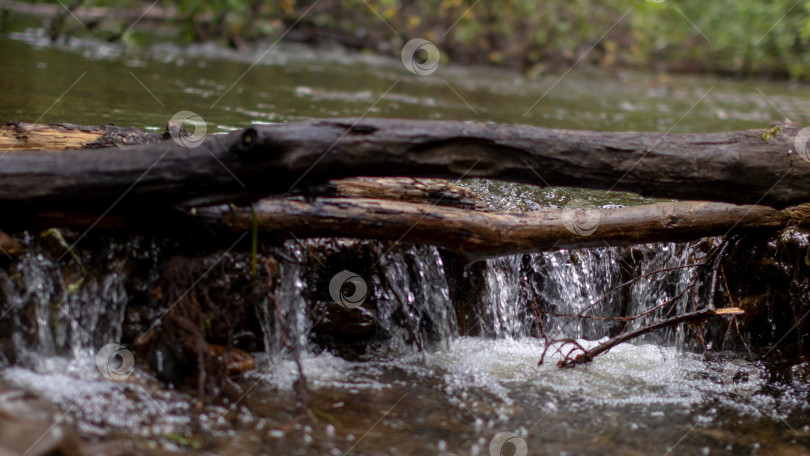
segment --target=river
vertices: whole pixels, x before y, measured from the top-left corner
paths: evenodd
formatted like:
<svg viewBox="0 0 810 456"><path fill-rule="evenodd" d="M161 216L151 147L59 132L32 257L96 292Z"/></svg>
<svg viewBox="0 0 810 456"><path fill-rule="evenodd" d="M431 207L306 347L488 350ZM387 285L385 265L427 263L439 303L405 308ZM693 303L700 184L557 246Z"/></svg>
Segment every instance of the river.
<svg viewBox="0 0 810 456"><path fill-rule="evenodd" d="M36 340L14 356L25 361L0 363L0 416L13 417L25 394L41 400L57 419L90 443L86 454L143 454L394 455L405 454L480 455L727 454L810 455L810 421L807 384L766 382L767 372L751 376L743 386L728 379L729 362L742 356L726 352L707 356L685 341L684 330L666 331L616 348L587 366L561 370L554 365L560 354L552 350L545 364L537 366L544 349L520 303L528 296L540 296L560 313L576 313L621 283L625 249L611 248L531 254L488 260L483 275L480 330L475 336L461 336L452 309L450 286L437 248L407 246L390 251L378 262L388 286L368 277L383 327L390 336L357 359L344 357L310 341L309 296L323 279L302 269L307 248L322 249L326 240L286 244L281 269L282 284L272 297L279 307L264 312L282 312L289 326L286 346L266 318L264 348L254 352L258 367L237 380L238 397L200 404L188 392L166 388L137 367L126 381L116 382L98 375L93 342L102 338L120 340L126 297L116 293L127 273L113 268L98 278L97 291L69 295L58 265L31 246L17 265L19 289L5 289L6 303L38 313ZM805 86L784 82L581 68L533 78L489 68L456 67L442 62L433 74L421 76L409 72L397 58L269 42L242 53L207 43L178 47L151 35L138 49L105 48L100 58L98 41L76 39L53 46L36 18L15 17L0 39L0 119L30 122L111 123L161 131L176 112L187 109L205 120L208 134L263 124L336 116L357 116L479 120L577 129L700 132L761 128L786 117L800 124L810 120L810 95ZM528 210L584 197L600 205L644 202L634 195L475 181L466 182L495 210ZM695 278L685 268L639 280L625 297L639 313L675 296ZM660 244L636 247L642 258L634 265L641 274L684 264L704 253L696 244ZM588 347L607 335L607 324L589 321L566 325L564 319L551 319L549 328ZM387 292L401 297L417 310L410 316L430 321L429 329L404 335L392 315L395 304ZM305 409L296 405L297 357L309 385ZM65 318L53 305L64 301L79 318ZM67 335L60 325L81 327Z"/></svg>

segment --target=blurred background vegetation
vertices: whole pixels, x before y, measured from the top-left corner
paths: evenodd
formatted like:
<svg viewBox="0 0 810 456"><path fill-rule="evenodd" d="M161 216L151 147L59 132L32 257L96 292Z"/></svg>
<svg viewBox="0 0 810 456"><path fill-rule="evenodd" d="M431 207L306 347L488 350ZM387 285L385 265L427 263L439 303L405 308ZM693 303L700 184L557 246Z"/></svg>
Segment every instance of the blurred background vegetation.
<svg viewBox="0 0 810 456"><path fill-rule="evenodd" d="M169 0L156 2L143 22L156 21L178 25L185 41L219 41L240 49L251 43L278 39L323 44L338 43L349 48L397 55L404 41L417 37L429 39L441 50L443 61L470 64L492 64L540 74L548 69L565 68L578 61L603 66L629 66L671 71L749 73L810 81L810 0L614 0L610 2L591 0L517 0L495 1L465 0L303 0ZM62 2L79 14L101 7L142 12L153 3L135 0L66 0ZM127 30L133 16L101 15L107 18L92 25L118 31L107 36L130 41L138 31ZM55 19L54 37L70 33L60 29L64 17ZM27 3L60 4L57 0Z"/></svg>

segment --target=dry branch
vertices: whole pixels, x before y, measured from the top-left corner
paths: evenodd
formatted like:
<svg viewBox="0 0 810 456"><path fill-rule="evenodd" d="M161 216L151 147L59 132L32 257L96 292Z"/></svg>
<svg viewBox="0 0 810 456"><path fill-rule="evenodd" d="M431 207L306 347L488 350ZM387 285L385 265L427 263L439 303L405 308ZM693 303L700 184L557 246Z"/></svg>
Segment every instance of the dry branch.
<svg viewBox="0 0 810 456"><path fill-rule="evenodd" d="M557 363L559 367L573 367L577 365L592 361L597 356L620 344L662 328L673 326L685 322L700 321L713 316L728 315L737 315L745 313L742 309L734 307L719 309L704 309L679 315L628 333L622 334L613 338L590 349L585 350L581 347L578 348L583 352L572 358L570 353ZM542 364L542 358L538 364Z"/></svg>

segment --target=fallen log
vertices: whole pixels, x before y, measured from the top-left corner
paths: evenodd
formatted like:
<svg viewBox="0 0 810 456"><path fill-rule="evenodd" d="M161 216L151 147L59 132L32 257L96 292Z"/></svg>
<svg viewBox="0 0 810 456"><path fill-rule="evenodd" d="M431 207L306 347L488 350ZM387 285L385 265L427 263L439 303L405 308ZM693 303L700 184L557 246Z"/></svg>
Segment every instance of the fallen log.
<svg viewBox="0 0 810 456"><path fill-rule="evenodd" d="M630 207L603 209L569 209L551 208L539 211L522 213L490 213L431 205L356 198L352 199L318 198L311 202L301 199L266 199L254 204L257 228L282 238L333 237L365 238L430 244L440 246L470 260L511 254L567 248L598 247L665 241L686 241L711 236L755 230L776 230L790 225L810 227L810 204L782 210L761 206L740 206L722 203L694 202L669 202ZM251 208L219 207L198 209L197 216L216 223L220 220L235 231L249 231L254 227Z"/></svg>
<svg viewBox="0 0 810 456"><path fill-rule="evenodd" d="M196 206L229 202L248 202L298 186L307 186L337 178L362 176L461 177L483 177L530 184L630 191L650 196L784 207L810 200L810 164L792 149L800 128L787 122L770 129L726 133L688 134L577 131L471 122L382 119L331 119L254 127L228 134L211 136L189 148L173 140L138 146L85 150L5 152L0 170L0 207L23 211L41 211L74 207L104 211L112 207L150 209L169 205Z"/></svg>
<svg viewBox="0 0 810 456"><path fill-rule="evenodd" d="M446 180L419 178L348 178L328 182L317 188L319 196L328 196L334 198L369 198L414 203L423 203L440 206L446 206L479 211L486 211L487 207L474 191ZM11 213L0 214L0 226L20 230L35 228L63 227L68 228L89 228L115 230L127 227L136 231L149 225L143 222L141 213L127 214L115 213L102 216L98 213L55 210L42 212L17 214ZM193 223L177 211L167 210L162 215L176 224L175 230L194 229ZM0 249L7 248L0 232ZM297 198L295 194L283 198ZM213 214L210 209L200 209L204 212L207 211ZM165 226L161 231L166 232Z"/></svg>
<svg viewBox="0 0 810 456"><path fill-rule="evenodd" d="M42 124L32 124L20 122L9 122L6 126L0 127L0 151L60 150L67 149L88 149L151 143L156 143L171 136L172 124L167 127L167 132L163 134L149 133L133 127L119 127L112 124L87 126L64 123ZM359 177L329 181L315 189L318 196L337 197L362 197L414 202L423 202L477 210L487 210L486 206L474 191L444 179L414 178L382 178ZM38 214L37 226L44 220L56 215L56 220L62 219L69 225L77 225L70 218L61 214ZM78 225L82 224L80 219Z"/></svg>

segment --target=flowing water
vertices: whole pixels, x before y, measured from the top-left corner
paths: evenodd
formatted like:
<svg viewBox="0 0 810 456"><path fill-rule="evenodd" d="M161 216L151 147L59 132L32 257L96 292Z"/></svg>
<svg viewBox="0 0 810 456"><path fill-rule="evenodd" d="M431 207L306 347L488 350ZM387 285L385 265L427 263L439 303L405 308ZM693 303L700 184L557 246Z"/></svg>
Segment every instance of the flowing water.
<svg viewBox="0 0 810 456"><path fill-rule="evenodd" d="M643 313L671 299L681 312L706 303L707 295L683 293L687 288L704 286L709 277L687 266L705 260L707 248L699 244L663 244L517 255L490 260L480 269L466 268L463 278L482 283L473 329L462 331L453 307L451 281L442 255L435 247L390 247L372 242L375 274L361 275L369 288L368 304L352 311L363 317L373 302L377 339L360 357L341 356L310 337L320 322L311 318L317 295L328 295L323 285L337 270L307 271L308 251L330 249L341 255L341 245L321 240L285 243L279 262L279 286L256 305L265 340L254 353L258 367L237 381L240 394L208 404L180 390L168 389L138 369L121 383L99 375L94 351L106 343L121 341L129 296L125 286L134 263L158 266L160 250L146 240L113 241L79 253L90 272L67 266L46 254L42 242L57 235L39 233L27 240L26 252L0 278L0 326L5 332L0 371L0 417L13 416L27 394L43 400L57 418L94 441L127 441L140 453L261 454L448 454L463 455L516 454L810 454L807 385L766 382L763 376L750 375L747 382L728 381L729 360L741 354L702 355L681 325L617 347L586 366L561 370L554 364L578 345L587 348L620 330L617 322L566 317L586 310L596 317ZM91 124L112 122L160 131L177 110L200 113L212 133L258 124L322 117L363 115L436 119L472 119L603 130L704 131L762 128L785 115L800 123L809 119L810 98L802 86L753 80L737 83L715 78L581 70L533 79L489 69L442 66L433 76L412 76L395 59L281 44L240 53L206 44L180 48L155 39L111 62L93 59L99 42L78 39L53 46L36 19L15 17L0 39L0 119ZM643 202L634 195L524 186L477 180L468 182L496 210L527 210L584 198L602 206ZM632 330L664 316L659 309L629 324ZM301 370L307 382L306 408L299 405ZM630 277L642 277L620 292L613 291ZM542 336L569 340L546 346ZM528 302L543 307L542 317Z"/></svg>

